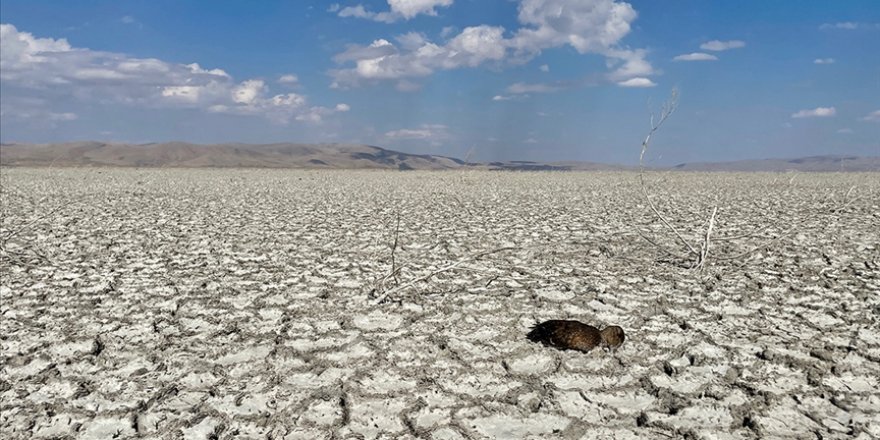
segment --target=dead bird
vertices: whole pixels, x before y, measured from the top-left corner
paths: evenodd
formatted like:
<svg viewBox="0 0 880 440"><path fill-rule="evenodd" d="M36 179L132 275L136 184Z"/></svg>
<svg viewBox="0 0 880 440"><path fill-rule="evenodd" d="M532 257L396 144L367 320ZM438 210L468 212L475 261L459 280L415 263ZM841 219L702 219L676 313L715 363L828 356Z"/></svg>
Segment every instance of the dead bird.
<svg viewBox="0 0 880 440"><path fill-rule="evenodd" d="M564 350L569 349L587 352L600 345L614 351L623 344L625 337L623 329L618 326L609 326L600 331L595 327L577 321L567 320L550 320L535 325L527 335L528 339L533 342L539 342L545 345Z"/></svg>

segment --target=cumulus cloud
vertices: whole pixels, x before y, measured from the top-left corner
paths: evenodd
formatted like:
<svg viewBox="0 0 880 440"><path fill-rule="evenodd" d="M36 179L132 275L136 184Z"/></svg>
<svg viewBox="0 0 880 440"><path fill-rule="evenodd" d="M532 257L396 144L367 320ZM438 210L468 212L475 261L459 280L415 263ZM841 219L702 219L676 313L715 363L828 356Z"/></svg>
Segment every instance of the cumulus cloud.
<svg viewBox="0 0 880 440"><path fill-rule="evenodd" d="M631 29L630 24L638 15L629 3L610 0L592 0L584 1L562 0L522 0L519 9L518 20L525 26L517 31L510 44L519 51L537 52L543 49L569 44L582 54L590 52L600 53L617 44Z"/></svg>
<svg viewBox="0 0 880 440"><path fill-rule="evenodd" d="M606 63L609 68L618 67L607 75L609 79L618 83L625 80L652 75L654 71L652 66L645 58L648 52L642 48L637 50L610 50L606 52Z"/></svg>
<svg viewBox="0 0 880 440"><path fill-rule="evenodd" d="M637 88L655 87L657 84L647 78L640 78L633 78L623 81L618 82L617 84L622 87Z"/></svg>
<svg viewBox="0 0 880 440"><path fill-rule="evenodd" d="M545 64L541 65L538 69L545 73L550 71L550 69L549 65Z"/></svg>
<svg viewBox="0 0 880 440"><path fill-rule="evenodd" d="M453 0L387 0L390 10L382 12L373 12L368 10L361 4L342 8L337 4L332 4L328 11L335 13L341 17L347 17L367 19L379 22L390 23L403 19L408 20L422 14L432 16L437 16L436 7L447 7L452 5Z"/></svg>
<svg viewBox="0 0 880 440"><path fill-rule="evenodd" d="M821 64L819 65L827 64L831 64L835 63L835 59L833 58L819 58L814 60L814 64Z"/></svg>
<svg viewBox="0 0 880 440"><path fill-rule="evenodd" d="M435 7L448 7L453 4L453 0L387 0L392 12L399 14L406 19L410 19L420 14L424 14L433 16L437 15Z"/></svg>
<svg viewBox="0 0 880 440"><path fill-rule="evenodd" d="M712 40L707 42L700 45L700 48L704 50L715 51L725 51L727 50L745 47L745 42L738 40L722 41L716 40Z"/></svg>
<svg viewBox="0 0 880 440"><path fill-rule="evenodd" d="M521 63L530 60L546 49L569 45L582 54L593 53L605 56L612 72L607 75L611 81L618 82L654 74L654 70L646 59L647 51L640 49L620 49L618 44L631 30L630 24L638 15L629 3L612 0L521 0L518 17L521 27L506 35L506 30L499 26L482 25L467 27L443 44L430 41L423 35L416 36L409 34L399 37L397 46L386 39L378 39L366 46L359 45L351 46L334 58L339 64L354 63L353 67L331 70L334 81L333 87L351 87L366 82L389 80L397 81L428 76L437 71L479 66L487 64Z"/></svg>
<svg viewBox="0 0 880 440"><path fill-rule="evenodd" d="M831 117L836 115L836 111L835 107L818 107L814 109L807 109L801 110L791 115L792 118L801 118L824 117Z"/></svg>
<svg viewBox="0 0 880 440"><path fill-rule="evenodd" d="M860 119L863 121L872 122L880 122L880 110L875 110L864 117Z"/></svg>
<svg viewBox="0 0 880 440"><path fill-rule="evenodd" d="M260 80L248 80L233 88L232 97L234 102L239 104L250 105L254 104L261 95L265 94L267 88L264 81Z"/></svg>
<svg viewBox="0 0 880 440"><path fill-rule="evenodd" d="M197 64L177 64L153 58L133 58L123 54L72 47L65 39L39 38L30 33L21 31L11 24L0 24L0 79L4 86L4 99L26 96L42 98L46 107L58 98L72 98L85 102L113 102L126 105L156 108L194 108L210 112L262 116L281 123L297 120L319 121L320 117L332 114L335 110L307 105L306 97L293 93L271 95L264 80L252 79L237 83L223 69L206 69Z"/></svg>
<svg viewBox="0 0 880 440"><path fill-rule="evenodd" d="M416 44L416 39L411 36L402 38L401 49L385 39L376 40L368 46L352 46L335 57L336 62L354 61L354 68L333 70L329 73L335 78L333 87L346 87L360 84L364 80L397 80L427 76L438 70L445 70L463 67L474 67L488 61L499 61L505 56L505 48L501 46L503 29L489 26L468 27L442 46L423 39Z"/></svg>
<svg viewBox="0 0 880 440"><path fill-rule="evenodd" d="M696 52L694 53L679 55L673 58L674 61L715 61L719 59L715 56L710 54L704 53Z"/></svg>

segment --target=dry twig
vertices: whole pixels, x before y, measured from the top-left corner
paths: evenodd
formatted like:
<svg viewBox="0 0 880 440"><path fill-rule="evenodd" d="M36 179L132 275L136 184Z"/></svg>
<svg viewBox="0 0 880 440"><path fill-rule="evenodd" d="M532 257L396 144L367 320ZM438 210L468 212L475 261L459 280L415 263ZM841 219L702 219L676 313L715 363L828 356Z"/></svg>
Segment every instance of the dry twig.
<svg viewBox="0 0 880 440"><path fill-rule="evenodd" d="M671 97L663 106L660 115L659 120L655 125L655 117L653 112L651 116L651 129L642 143L641 153L639 159L639 175L640 185L646 200L655 216L665 225L692 254L699 256L699 253L681 234L659 211L650 196L648 192L644 177L644 156L647 150L653 135L663 124L674 111L677 107L677 102L678 94L677 89L673 89Z"/></svg>
<svg viewBox="0 0 880 440"><path fill-rule="evenodd" d="M648 191L644 175L644 157L654 134L677 108L678 94L677 89L673 89L670 98L663 105L658 119L655 124L655 115L651 113L651 128L643 142L639 159L639 182L644 196L652 212L662 223L690 253L694 261L692 268L701 269L705 267L705 263L709 253L711 233L713 229L718 208L716 204L710 217L699 251L688 241L657 208ZM640 235L653 245L659 248L669 255L677 256L677 254L661 246L655 241L650 239L636 228Z"/></svg>
<svg viewBox="0 0 880 440"><path fill-rule="evenodd" d="M441 273L454 270L465 263L478 260L483 257L492 254L504 251L516 249L515 247L502 247L482 252L472 256L466 257L457 261L456 262L433 271L412 281L383 292L374 300L374 304L380 304L386 301L390 296L427 280Z"/></svg>

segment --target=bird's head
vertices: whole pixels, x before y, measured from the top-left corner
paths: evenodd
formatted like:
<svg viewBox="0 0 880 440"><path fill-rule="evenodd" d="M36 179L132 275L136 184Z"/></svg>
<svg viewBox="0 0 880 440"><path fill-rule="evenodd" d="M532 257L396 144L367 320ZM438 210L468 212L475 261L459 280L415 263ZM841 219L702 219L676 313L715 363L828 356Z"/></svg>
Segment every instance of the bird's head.
<svg viewBox="0 0 880 440"><path fill-rule="evenodd" d="M623 344L625 337L624 331L621 327L617 326L609 326L600 331L600 335L602 340L602 344L612 350L614 350Z"/></svg>

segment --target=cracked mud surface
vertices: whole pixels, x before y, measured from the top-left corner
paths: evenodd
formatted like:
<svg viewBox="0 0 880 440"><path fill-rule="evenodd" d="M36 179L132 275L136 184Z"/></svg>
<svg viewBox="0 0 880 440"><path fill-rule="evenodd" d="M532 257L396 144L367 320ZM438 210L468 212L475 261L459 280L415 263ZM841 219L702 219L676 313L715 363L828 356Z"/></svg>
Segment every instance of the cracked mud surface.
<svg viewBox="0 0 880 440"><path fill-rule="evenodd" d="M692 271L639 236L638 232L679 253L672 236L650 214L633 173L432 173L223 170L17 169L2 169L2 279L0 283L0 438L435 438L880 438L880 177L876 174L650 174L657 207L695 244L713 206L719 206L707 268ZM627 331L627 341L616 353L556 351L524 339L529 326L544 319L575 319L599 326L616 323ZM398 213L401 218L393 266L391 257Z"/></svg>

